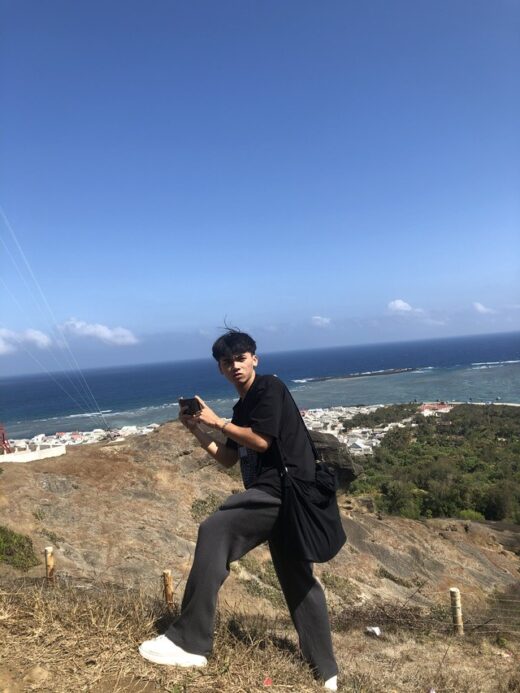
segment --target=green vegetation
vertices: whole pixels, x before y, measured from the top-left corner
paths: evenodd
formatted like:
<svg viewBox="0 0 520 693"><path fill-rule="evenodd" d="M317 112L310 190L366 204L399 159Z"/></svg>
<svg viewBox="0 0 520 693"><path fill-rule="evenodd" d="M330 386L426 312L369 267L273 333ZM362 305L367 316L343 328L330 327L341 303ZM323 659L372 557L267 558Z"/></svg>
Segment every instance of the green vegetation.
<svg viewBox="0 0 520 693"><path fill-rule="evenodd" d="M217 510L217 509L223 502L223 498L213 493L209 493L205 498L200 498L193 501L191 508L191 513L193 518L196 522L200 522Z"/></svg>
<svg viewBox="0 0 520 693"><path fill-rule="evenodd" d="M351 418L341 420L344 430L347 431L353 428L374 428L415 416L419 405L415 403L399 404L380 407L373 412L368 414L358 414Z"/></svg>
<svg viewBox="0 0 520 693"><path fill-rule="evenodd" d="M378 507L386 512L412 518L427 517L459 517L467 519L508 520L520 524L520 408L496 405L458 405L449 413L428 417L417 414L407 426L393 429L386 434L379 448L375 448L374 454L364 459L365 476L352 484L351 493L370 493L376 497Z"/></svg>
<svg viewBox="0 0 520 693"><path fill-rule="evenodd" d="M486 519L483 514L474 510L463 510L458 513L458 518L461 519L473 521L481 521Z"/></svg>
<svg viewBox="0 0 520 693"><path fill-rule="evenodd" d="M0 526L0 561L8 564L16 568L26 571L40 563L35 553L31 539L28 537L17 533L5 527Z"/></svg>
<svg viewBox="0 0 520 693"><path fill-rule="evenodd" d="M326 571L321 574L321 580L324 586L332 591L344 601L352 602L359 597L359 594L353 583L348 578Z"/></svg>
<svg viewBox="0 0 520 693"><path fill-rule="evenodd" d="M267 599L272 605L278 608L285 606L285 601L282 592L259 581L254 579L249 580L239 580L249 594L254 597Z"/></svg>
<svg viewBox="0 0 520 693"><path fill-rule="evenodd" d="M264 598L268 600L276 607L280 607L285 605L285 600L273 565L271 561L261 562L251 555L245 555L239 562L249 573L257 578L248 580L241 579L241 582L244 586L247 592L253 596Z"/></svg>
<svg viewBox="0 0 520 693"><path fill-rule="evenodd" d="M40 522L44 520L45 518L45 512L40 508L32 512L33 517L38 521Z"/></svg>

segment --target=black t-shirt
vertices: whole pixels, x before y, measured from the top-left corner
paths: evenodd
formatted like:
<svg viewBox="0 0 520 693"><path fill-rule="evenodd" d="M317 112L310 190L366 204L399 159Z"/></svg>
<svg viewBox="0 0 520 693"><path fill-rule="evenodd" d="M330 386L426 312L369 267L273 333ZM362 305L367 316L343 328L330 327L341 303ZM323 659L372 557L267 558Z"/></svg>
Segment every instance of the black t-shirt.
<svg viewBox="0 0 520 693"><path fill-rule="evenodd" d="M315 477L315 460L305 427L295 403L283 382L273 375L256 375L253 383L243 399L239 400L233 408L232 424L245 427L250 427L254 432L268 435L274 439L266 452L259 453L238 444L229 438L226 442L227 447L237 450L239 454L242 476L245 488L259 488L277 497L281 497L280 468L280 455L291 476L310 481Z"/></svg>

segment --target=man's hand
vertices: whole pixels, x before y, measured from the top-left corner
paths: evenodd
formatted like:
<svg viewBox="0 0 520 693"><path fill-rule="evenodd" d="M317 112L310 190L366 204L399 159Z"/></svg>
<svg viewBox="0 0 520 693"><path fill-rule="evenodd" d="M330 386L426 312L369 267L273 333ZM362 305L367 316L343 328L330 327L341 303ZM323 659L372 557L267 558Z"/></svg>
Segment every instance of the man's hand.
<svg viewBox="0 0 520 693"><path fill-rule="evenodd" d="M236 463L238 459L237 451L227 447L224 443L218 442L214 440L203 430L199 424L201 424L221 430L223 425L226 423L225 419L220 419L205 403L201 398L196 396L202 407L201 411L194 415L187 414L184 408L179 411L179 419L184 426L196 437L203 449L207 452L217 461L225 467L229 467Z"/></svg>
<svg viewBox="0 0 520 693"><path fill-rule="evenodd" d="M199 429L197 424L204 424L209 427L220 431L226 422L226 420L218 416L198 395L194 396L198 400L202 407L200 411L193 415L186 413L186 409L181 409L179 413L179 419L184 426L194 434Z"/></svg>
<svg viewBox="0 0 520 693"><path fill-rule="evenodd" d="M181 410L178 417L180 421L190 432L194 433L197 427L198 421L194 416L187 414L183 414Z"/></svg>
<svg viewBox="0 0 520 693"><path fill-rule="evenodd" d="M198 429L198 419L193 415L187 413L187 407L179 409L179 419L182 424L194 435Z"/></svg>
<svg viewBox="0 0 520 693"><path fill-rule="evenodd" d="M220 431L226 422L226 420L220 417L197 395L195 397L201 405L202 409L192 417L198 423L202 423L209 427Z"/></svg>

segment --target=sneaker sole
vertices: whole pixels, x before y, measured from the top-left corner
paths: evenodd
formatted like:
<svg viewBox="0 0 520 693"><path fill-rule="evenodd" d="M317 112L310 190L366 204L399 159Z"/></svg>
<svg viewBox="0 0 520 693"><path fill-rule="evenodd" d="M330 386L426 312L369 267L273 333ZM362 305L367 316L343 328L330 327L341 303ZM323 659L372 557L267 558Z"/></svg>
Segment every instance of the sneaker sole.
<svg viewBox="0 0 520 693"><path fill-rule="evenodd" d="M172 666L177 666L186 668L193 667L201 668L207 665L207 660L198 662L188 663L182 663L177 661L173 661L169 658L154 654L143 651L140 646L139 651L140 655L147 660L154 663Z"/></svg>

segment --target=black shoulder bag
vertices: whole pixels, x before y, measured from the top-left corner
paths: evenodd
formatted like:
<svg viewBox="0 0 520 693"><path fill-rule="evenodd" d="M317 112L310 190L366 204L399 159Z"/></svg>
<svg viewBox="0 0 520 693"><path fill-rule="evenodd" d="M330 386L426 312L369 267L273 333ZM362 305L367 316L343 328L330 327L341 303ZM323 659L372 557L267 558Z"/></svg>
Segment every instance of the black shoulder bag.
<svg viewBox="0 0 520 693"><path fill-rule="evenodd" d="M278 439L277 443L280 456L280 468L282 492L282 505L280 513L281 529L286 552L295 559L319 563L328 561L336 555L345 543L346 537L341 521L336 494L338 486L335 471L319 460L316 448L295 403L298 412L312 448L316 463L314 481L304 481L290 475L284 464L284 454Z"/></svg>

